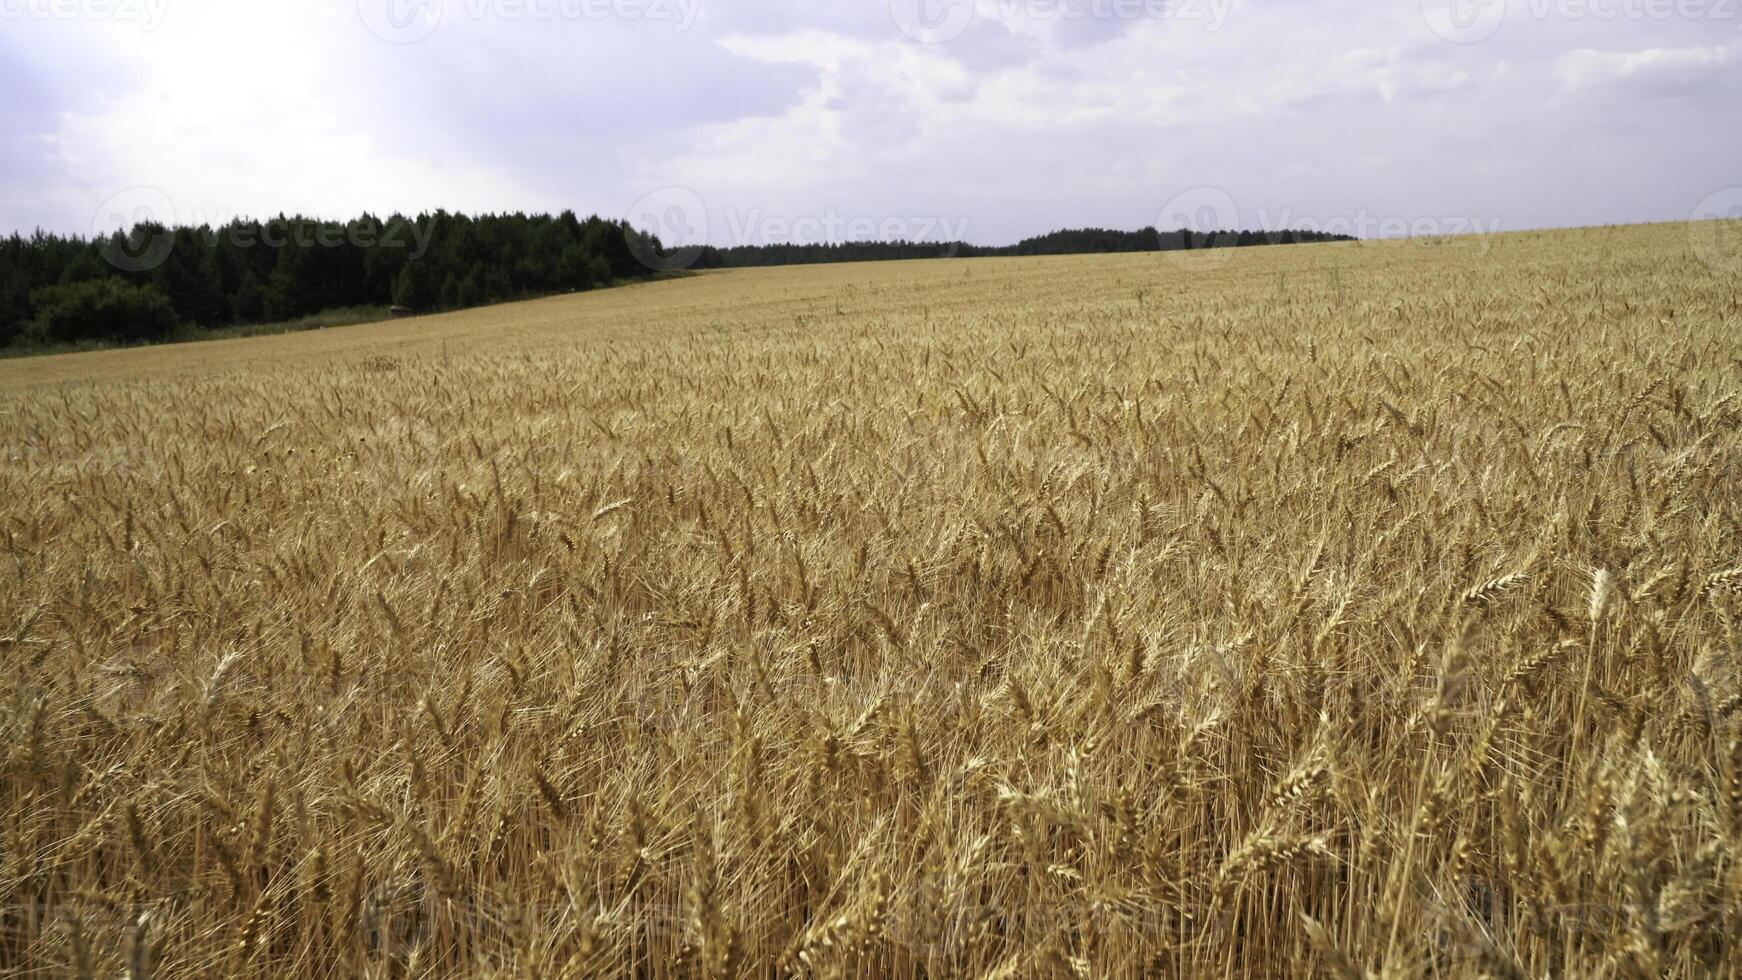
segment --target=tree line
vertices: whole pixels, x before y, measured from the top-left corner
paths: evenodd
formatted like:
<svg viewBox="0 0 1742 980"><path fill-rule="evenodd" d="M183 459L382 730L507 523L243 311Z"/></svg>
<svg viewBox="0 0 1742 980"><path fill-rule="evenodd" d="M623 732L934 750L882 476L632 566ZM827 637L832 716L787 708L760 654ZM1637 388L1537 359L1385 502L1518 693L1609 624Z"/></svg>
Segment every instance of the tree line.
<svg viewBox="0 0 1742 980"><path fill-rule="evenodd" d="M396 214L384 219L367 214L348 223L285 215L265 221L239 219L220 226L174 227L143 221L125 232L89 239L43 232L0 239L0 345L150 341L213 328L291 320L338 308L396 305L418 312L433 312L603 286L651 275L636 249L660 251L659 239L636 232L625 222L576 215L514 214L471 216L440 211L411 218Z"/></svg>
<svg viewBox="0 0 1742 980"><path fill-rule="evenodd" d="M999 257L1163 251L1355 240L1350 236L1303 230L1194 232L1188 229L1167 232L1148 227L1133 231L1096 228L1069 229L1031 237L1009 246L978 246L963 242L866 241L842 243L754 245L701 249L692 267L700 269L883 260L962 257Z"/></svg>
<svg viewBox="0 0 1742 980"><path fill-rule="evenodd" d="M300 216L173 228L147 221L105 237L62 236L43 232L0 239L0 346L156 341L230 326L288 321L340 308L394 306L422 314L571 291L587 290L648 277L656 271L898 259L1130 252L1348 240L1348 236L1299 231L1269 233L1075 229L1029 238L1010 246L988 247L959 242L876 241L671 249L625 222L589 216L510 213L475 216L440 212L336 222Z"/></svg>

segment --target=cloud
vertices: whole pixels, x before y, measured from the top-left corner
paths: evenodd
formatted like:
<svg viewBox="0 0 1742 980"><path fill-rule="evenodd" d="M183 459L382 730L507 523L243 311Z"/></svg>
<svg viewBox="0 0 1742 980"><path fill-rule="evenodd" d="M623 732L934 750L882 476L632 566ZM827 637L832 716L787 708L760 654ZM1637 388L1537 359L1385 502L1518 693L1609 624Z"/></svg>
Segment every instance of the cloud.
<svg viewBox="0 0 1742 980"><path fill-rule="evenodd" d="M12 97L0 108L0 224L85 231L100 202L127 186L162 187L185 215L452 209L572 209L618 214L658 187L689 187L718 213L968 218L974 241L1006 241L1069 224L1147 225L1169 198L1198 186L1224 189L1247 211L1334 217L1364 210L1407 218L1448 214L1501 219L1505 227L1679 217L1713 189L1734 184L1742 127L1725 127L1741 62L1734 24L1684 19L1644 21L1511 17L1489 41L1455 45L1433 35L1417 4L1376 5L1364 0L1143 0L979 0L962 32L939 44L905 35L886 1L702 0L692 26L628 13L632 0L588 0L603 16L532 16L564 0L431 0L440 22L413 43L390 43L365 28L363 0L177 0L158 27L94 21L6 22L0 37L0 82Z"/></svg>
<svg viewBox="0 0 1742 980"><path fill-rule="evenodd" d="M1574 91L1612 85L1625 85L1642 91L1669 93L1711 83L1734 70L1742 61L1742 44L1707 45L1678 48L1653 48L1629 52L1615 52L1581 49L1564 54L1557 60L1557 67L1566 90Z"/></svg>

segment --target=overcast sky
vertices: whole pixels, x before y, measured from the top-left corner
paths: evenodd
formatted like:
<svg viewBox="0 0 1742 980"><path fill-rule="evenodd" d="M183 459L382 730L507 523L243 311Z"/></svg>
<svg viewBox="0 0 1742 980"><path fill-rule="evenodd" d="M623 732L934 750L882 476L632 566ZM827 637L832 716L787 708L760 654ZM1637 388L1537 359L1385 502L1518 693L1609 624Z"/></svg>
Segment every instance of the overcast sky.
<svg viewBox="0 0 1742 980"><path fill-rule="evenodd" d="M1742 0L764 0L0 0L0 230L91 232L145 213L184 224L295 212L342 218L364 212L563 210L631 218L671 239L731 244L768 238L935 237L998 244L1059 227L1239 222L1243 228L1324 227L1369 235L1686 219L1700 210L1742 211Z"/></svg>

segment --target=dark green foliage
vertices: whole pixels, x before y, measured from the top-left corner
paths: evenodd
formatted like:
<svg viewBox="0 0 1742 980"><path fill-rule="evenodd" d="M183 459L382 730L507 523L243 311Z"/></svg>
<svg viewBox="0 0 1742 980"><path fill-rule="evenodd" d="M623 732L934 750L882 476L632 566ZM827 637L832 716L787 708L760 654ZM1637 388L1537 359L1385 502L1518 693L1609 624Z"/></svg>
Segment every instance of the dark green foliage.
<svg viewBox="0 0 1742 980"><path fill-rule="evenodd" d="M94 240L43 234L0 239L0 344L84 341L128 342L162 337L156 320L88 319L92 302L118 303L121 296L155 295L178 321L198 330L242 324L296 320L335 308L396 305L426 312L599 287L652 274L627 246L627 224L593 217L510 214L473 217L440 211L412 218L364 216L346 223L282 216L266 221L236 220L222 226L169 228L143 223L129 234ZM57 293L47 287L108 283L89 292ZM52 330L32 329L46 310ZM120 287L150 287L146 294ZM61 305L50 311L43 304L51 300Z"/></svg>
<svg viewBox="0 0 1742 980"><path fill-rule="evenodd" d="M98 340L147 341L164 339L178 325L178 318L170 302L158 288L148 285L132 285L115 277L44 287L35 291L31 298L37 314L25 331L27 338L41 343L68 344Z"/></svg>

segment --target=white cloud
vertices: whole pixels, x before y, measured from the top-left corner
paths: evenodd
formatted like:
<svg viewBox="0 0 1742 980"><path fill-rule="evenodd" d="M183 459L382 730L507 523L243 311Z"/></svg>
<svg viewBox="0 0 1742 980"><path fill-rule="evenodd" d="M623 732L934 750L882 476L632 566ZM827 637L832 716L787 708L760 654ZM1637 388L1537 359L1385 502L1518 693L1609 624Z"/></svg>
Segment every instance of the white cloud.
<svg viewBox="0 0 1742 980"><path fill-rule="evenodd" d="M1435 39L1414 3L1375 6L1366 0L1242 0L1215 20L1144 16L1101 25L1036 16L1037 3L981 0L971 26L952 42L924 45L901 33L883 0L844 5L797 0L704 0L694 29L627 21L541 21L493 15L484 0L449 0L438 30L414 44L385 44L365 30L355 0L177 0L155 31L111 22L6 23L0 38L0 85L18 97L0 111L0 224L84 231L99 203L129 185L162 187L185 217L245 213L578 208L616 214L658 186L691 187L715 208L776 214L969 217L975 241L1003 241L1069 224L1145 225L1172 195L1200 185L1225 189L1246 209L1333 217L1363 210L1407 218L1452 214L1501 219L1506 227L1676 217L1734 176L1742 128L1711 125L1731 114L1739 48L1733 23L1512 19L1489 42L1458 45Z"/></svg>
<svg viewBox="0 0 1742 980"><path fill-rule="evenodd" d="M1576 90L1609 83L1646 79L1655 81L1696 79L1742 60L1742 45L1732 44L1721 46L1708 45L1677 48L1654 48L1629 52L1614 52L1582 49L1565 53L1557 60L1557 68L1567 89Z"/></svg>

